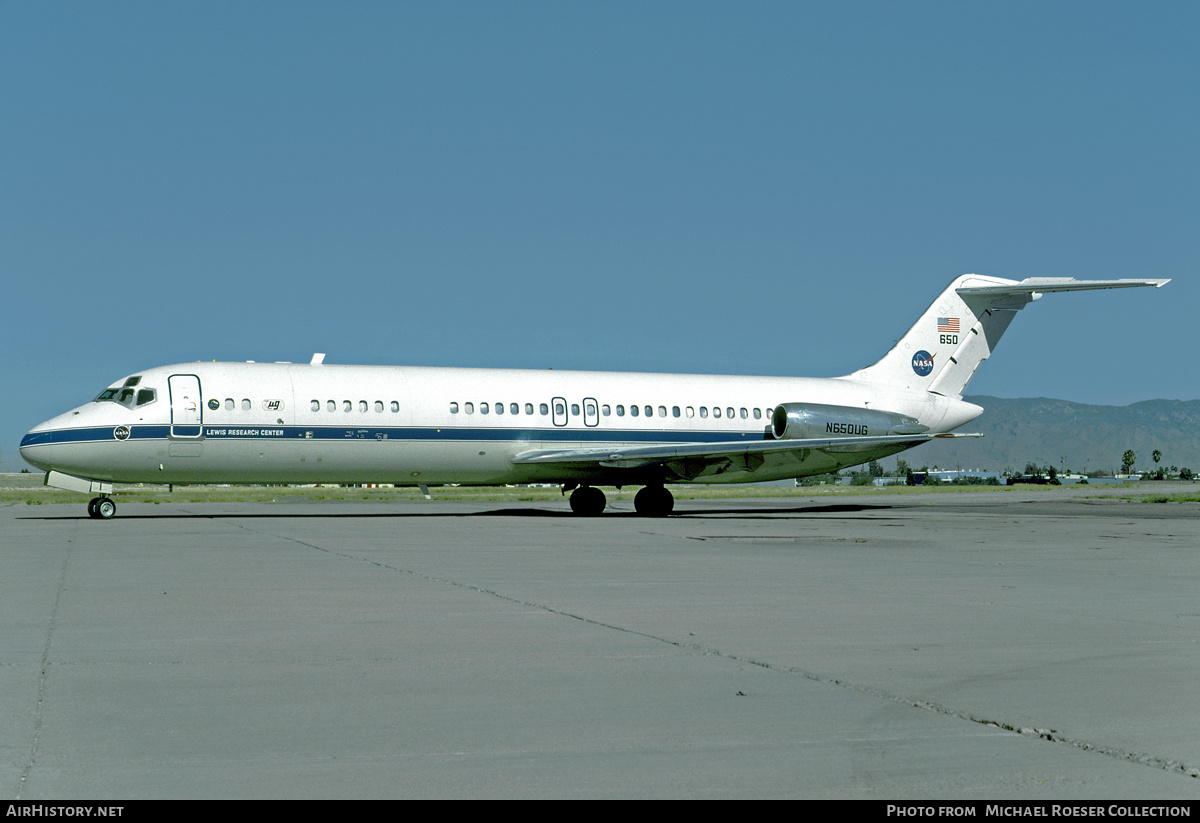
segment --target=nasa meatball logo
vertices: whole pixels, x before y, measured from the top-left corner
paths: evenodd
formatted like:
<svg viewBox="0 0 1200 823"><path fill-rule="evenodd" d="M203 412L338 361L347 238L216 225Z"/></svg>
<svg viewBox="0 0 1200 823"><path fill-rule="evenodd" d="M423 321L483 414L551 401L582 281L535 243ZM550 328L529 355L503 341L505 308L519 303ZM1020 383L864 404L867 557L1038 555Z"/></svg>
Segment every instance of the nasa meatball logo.
<svg viewBox="0 0 1200 823"><path fill-rule="evenodd" d="M214 411L218 410L220 404L218 400L214 398L208 401L208 405L209 409Z"/></svg>
<svg viewBox="0 0 1200 823"><path fill-rule="evenodd" d="M116 440L123 441L129 438L130 434L130 427L122 425L114 429L113 435Z"/></svg>
<svg viewBox="0 0 1200 823"><path fill-rule="evenodd" d="M932 372L934 364L934 356L924 350L920 350L913 355L912 364L912 368L917 375L923 377L927 376Z"/></svg>

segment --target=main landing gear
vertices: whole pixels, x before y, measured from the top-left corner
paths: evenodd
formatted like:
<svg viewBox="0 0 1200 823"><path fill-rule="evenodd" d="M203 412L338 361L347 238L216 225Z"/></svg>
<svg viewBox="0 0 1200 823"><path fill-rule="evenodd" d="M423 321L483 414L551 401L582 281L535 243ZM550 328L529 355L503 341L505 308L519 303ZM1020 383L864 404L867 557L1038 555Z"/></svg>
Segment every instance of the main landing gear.
<svg viewBox="0 0 1200 823"><path fill-rule="evenodd" d="M601 514L606 506L606 497L600 489L588 486L580 486L572 492L569 500L572 511L576 514L582 516L595 516Z"/></svg>
<svg viewBox="0 0 1200 823"><path fill-rule="evenodd" d="M93 518L106 520L114 517L116 510L115 502L111 498L103 497L98 497L93 499L88 503L87 508L89 516Z"/></svg>
<svg viewBox="0 0 1200 823"><path fill-rule="evenodd" d="M641 515L651 517L666 517L672 512L674 503L673 496L669 490L662 486L646 486L637 492L634 499L635 510Z"/></svg>
<svg viewBox="0 0 1200 823"><path fill-rule="evenodd" d="M650 517L666 517L673 511L674 500L671 491L660 485L643 487L634 497L634 506L639 515ZM572 511L579 516L596 516L601 514L606 506L606 497L600 489L588 486L579 486L572 491L569 500Z"/></svg>

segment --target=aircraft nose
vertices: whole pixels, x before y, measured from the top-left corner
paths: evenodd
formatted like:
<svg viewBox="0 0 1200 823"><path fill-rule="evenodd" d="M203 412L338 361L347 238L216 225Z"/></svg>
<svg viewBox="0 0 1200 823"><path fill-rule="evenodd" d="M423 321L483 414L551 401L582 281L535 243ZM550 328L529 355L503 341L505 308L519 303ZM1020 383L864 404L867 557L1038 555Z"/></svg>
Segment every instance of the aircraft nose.
<svg viewBox="0 0 1200 823"><path fill-rule="evenodd" d="M44 453L44 450L39 448L53 443L55 439L54 435L56 430L51 421L44 421L33 428L23 437L19 448L22 458L28 463L38 468L45 469L50 468L44 461L37 459L40 451Z"/></svg>

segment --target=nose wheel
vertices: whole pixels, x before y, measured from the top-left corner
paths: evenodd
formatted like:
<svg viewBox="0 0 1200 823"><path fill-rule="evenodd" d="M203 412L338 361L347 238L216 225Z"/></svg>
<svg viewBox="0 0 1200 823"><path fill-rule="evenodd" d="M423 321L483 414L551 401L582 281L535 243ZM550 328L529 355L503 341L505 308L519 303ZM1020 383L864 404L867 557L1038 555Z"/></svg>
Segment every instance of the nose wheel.
<svg viewBox="0 0 1200 823"><path fill-rule="evenodd" d="M102 519L106 520L114 517L116 509L115 503L112 499L105 497L99 497L91 500L87 506L87 510L90 517L96 519Z"/></svg>

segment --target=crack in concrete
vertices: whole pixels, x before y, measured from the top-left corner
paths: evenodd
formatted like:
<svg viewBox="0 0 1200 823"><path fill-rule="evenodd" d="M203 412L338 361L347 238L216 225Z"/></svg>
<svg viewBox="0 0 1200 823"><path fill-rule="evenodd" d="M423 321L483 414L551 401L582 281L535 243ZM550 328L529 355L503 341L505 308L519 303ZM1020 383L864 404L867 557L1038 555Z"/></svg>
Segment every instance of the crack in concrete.
<svg viewBox="0 0 1200 823"><path fill-rule="evenodd" d="M58 612L65 583L66 573L78 524L73 523L66 541L66 548L63 559L40 662L40 670L35 708L33 733L26 762L20 773L14 800L21 801L23 789L37 759L44 714L43 710L47 675L49 667L49 652L53 641Z"/></svg>
<svg viewBox="0 0 1200 823"><path fill-rule="evenodd" d="M365 563L423 580L483 594L505 602L576 620L591 625L643 638L707 656L716 656L728 660L851 690L880 699L1020 735L1035 736L1039 739L1085 751L1194 778L1200 779L1200 767L1174 760L1097 744L1065 735L1053 729L1022 727L978 716L972 713L943 706L934 702L899 696L878 688L861 685L814 673L796 667L782 666L727 652L695 642L675 640L584 616L538 603L523 600L480 586L411 570L345 552L330 549L295 538L272 534L271 536L349 560ZM239 528L262 534L239 523L235 523Z"/></svg>

